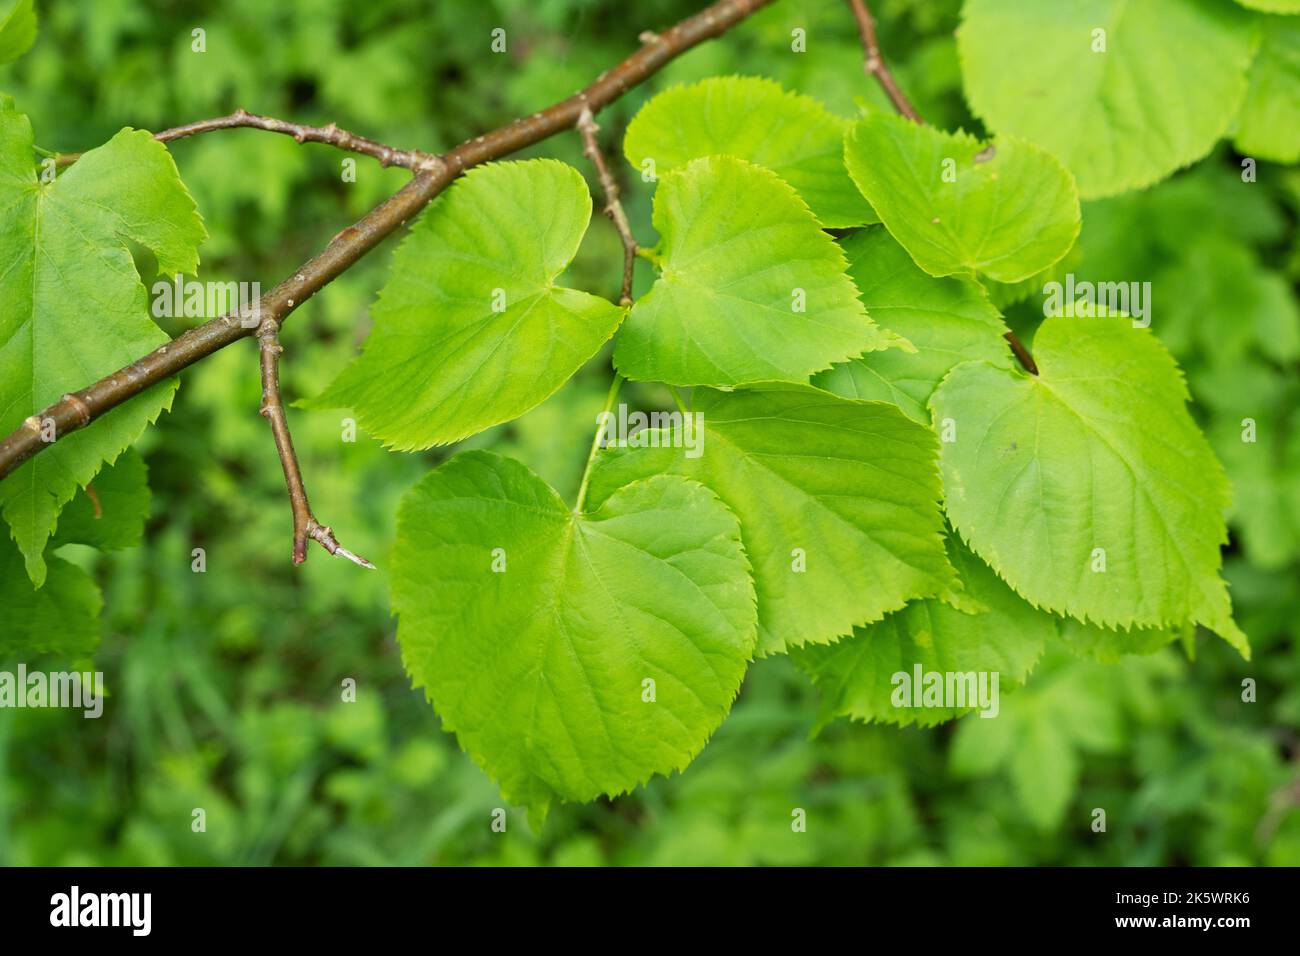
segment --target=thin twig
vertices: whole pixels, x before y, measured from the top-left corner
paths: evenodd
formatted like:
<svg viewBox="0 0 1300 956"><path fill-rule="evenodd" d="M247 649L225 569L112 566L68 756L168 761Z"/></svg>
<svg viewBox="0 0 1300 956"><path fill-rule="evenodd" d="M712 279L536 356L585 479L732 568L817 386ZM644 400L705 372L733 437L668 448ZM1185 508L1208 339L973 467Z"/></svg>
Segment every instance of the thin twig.
<svg viewBox="0 0 1300 956"><path fill-rule="evenodd" d="M401 150L339 128L333 123L320 127L298 124L267 116L250 113L241 108L228 115L199 121L161 131L153 135L155 139L164 143L211 131L238 128L253 128L292 136L298 143L311 142L322 143L375 158L384 166L399 166L416 171L433 168L439 161L438 157L416 150ZM56 154L56 166L61 167L70 165L82 157L82 153Z"/></svg>
<svg viewBox="0 0 1300 956"><path fill-rule="evenodd" d="M421 210L467 168L509 155L574 126L585 107L594 114L651 76L683 52L730 29L772 0L720 0L659 34L583 90L546 109L460 144L428 167L421 168L404 188L333 238L325 249L255 303L262 316L281 323L307 300ZM134 396L238 340L254 334L236 311L198 326L129 365L33 414L0 443L0 480L53 443L42 440L43 422L50 419L56 441L83 427Z"/></svg>
<svg viewBox="0 0 1300 956"><path fill-rule="evenodd" d="M923 121L894 79L884 60L878 45L873 18L864 0L847 0L857 22L865 55L863 67L866 73L875 78L900 114L913 122L922 123Z"/></svg>
<svg viewBox="0 0 1300 956"><path fill-rule="evenodd" d="M279 380L279 356L284 351L279 342L279 323L271 318L260 322L257 332L260 349L260 364L262 384L262 401L259 411L270 423L289 495L293 518L293 564L302 564L306 558L306 543L309 538L318 542L329 554L341 556L365 568L376 568L371 562L340 546L331 529L317 521L311 509L289 428L281 396Z"/></svg>
<svg viewBox="0 0 1300 956"><path fill-rule="evenodd" d="M879 47L873 18L865 0L846 0L857 22L864 51L864 69L867 74L874 77L887 95L899 114L907 119L920 124L925 123L896 82L885 62ZM1013 331L1007 330L1003 336L1022 367L1031 374L1038 375L1040 371L1030 353Z"/></svg>
<svg viewBox="0 0 1300 956"><path fill-rule="evenodd" d="M620 192L616 181L609 169L598 143L596 135L600 128L595 122L590 108L584 108L579 115L576 126L584 141L584 154L595 166L607 201L603 212L614 224L619 234L624 249L624 264L620 298L620 305L627 306L632 304L631 296L634 267L638 246L632 234L629 221L620 200Z"/></svg>

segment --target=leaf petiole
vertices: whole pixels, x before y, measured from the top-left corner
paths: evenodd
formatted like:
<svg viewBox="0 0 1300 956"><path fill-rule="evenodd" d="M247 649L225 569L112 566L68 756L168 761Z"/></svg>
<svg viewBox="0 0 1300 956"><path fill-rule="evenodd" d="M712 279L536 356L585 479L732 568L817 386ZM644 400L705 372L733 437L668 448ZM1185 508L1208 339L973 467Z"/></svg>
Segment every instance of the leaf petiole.
<svg viewBox="0 0 1300 956"><path fill-rule="evenodd" d="M591 468L600 444L600 440L605 431L605 423L607 414L611 411L625 378L621 373L615 371L614 377L609 390L602 410L597 419L598 424L584 469L574 508L574 514L581 514L586 496Z"/></svg>

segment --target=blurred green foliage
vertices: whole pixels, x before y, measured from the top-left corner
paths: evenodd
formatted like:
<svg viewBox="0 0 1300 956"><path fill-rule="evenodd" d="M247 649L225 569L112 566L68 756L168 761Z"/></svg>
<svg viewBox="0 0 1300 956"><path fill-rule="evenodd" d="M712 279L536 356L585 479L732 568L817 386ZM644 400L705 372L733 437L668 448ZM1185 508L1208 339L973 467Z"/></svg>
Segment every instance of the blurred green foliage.
<svg viewBox="0 0 1300 956"><path fill-rule="evenodd" d="M817 721L816 695L785 658L756 663L732 715L687 774L657 780L627 798L556 810L539 835L512 809L505 835L490 830L498 790L458 749L401 669L382 571L369 574L314 549L304 567L290 565L290 515L271 438L257 411L260 395L254 343L242 342L187 371L173 411L141 441L154 495L144 546L108 554L68 545L59 553L90 568L105 590L104 640L94 659L112 694L101 720L66 711L0 712L0 864L1300 864L1300 574L1300 320L1298 314L1300 170L1260 165L1257 183L1242 183L1236 156L1225 149L1153 189L1086 205L1076 271L1081 278L1152 281L1156 331L1184 363L1200 417L1237 488L1226 574L1255 659L1244 663L1223 643L1203 636L1193 647L1101 664L1057 648L993 722L970 718L931 731ZM124 124L155 129L243 108L305 122L337 124L393 144L439 150L569 94L634 49L639 30L666 26L699 8L693 1L377 0L229 0L219 3L118 0L112 3L41 4L41 36L27 57L0 70L0 86L35 118L39 145L68 152L104 142ZM359 159L356 183L342 183L336 152L251 130L175 142L172 152L208 223L203 279L277 281L400 183L407 174ZM649 237L649 189L617 157L620 131L648 94L676 82L735 72L770 76L846 115L884 99L863 74L855 27L840 1L779 2L721 39L693 51L600 116L637 234ZM364 435L345 443L339 413L295 411L290 415L314 507L348 545L384 567L398 496L446 454L389 455ZM921 113L937 125L981 132L964 107L955 48L956 0L880 0L881 43ZM353 353L394 245L391 241L303 307L286 327L283 375L287 398L316 394ZM526 417L462 444L518 456L565 495L573 495L606 382L607 354ZM612 226L598 216L565 283L615 297L620 249ZM528 152L566 160L591 177L576 135L562 135ZM1008 322L1030 337L1042 313L1035 297L1007 308ZM1245 417L1273 436L1267 456L1239 439ZM508 54L489 53L490 31L507 28ZM807 30L807 53L791 52L792 29ZM340 702L343 679L356 679L357 703ZM205 29L207 53L190 52L193 29ZM194 547L206 549L206 573L190 571ZM1257 681L1257 703L1242 702L1242 679ZM191 832L191 810L206 810L206 833ZM795 808L807 811L807 833L791 831ZM1094 807L1106 810L1107 832L1092 831ZM667 400L649 388L634 396L649 403Z"/></svg>

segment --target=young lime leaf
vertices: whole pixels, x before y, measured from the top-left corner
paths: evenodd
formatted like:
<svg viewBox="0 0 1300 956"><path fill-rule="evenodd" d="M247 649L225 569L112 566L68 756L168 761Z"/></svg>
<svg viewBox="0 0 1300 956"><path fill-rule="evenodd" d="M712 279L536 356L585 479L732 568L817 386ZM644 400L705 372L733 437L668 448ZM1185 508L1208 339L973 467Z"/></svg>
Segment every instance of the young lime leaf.
<svg viewBox="0 0 1300 956"><path fill-rule="evenodd" d="M1032 144L1004 136L987 146L965 132L949 133L883 113L872 113L860 119L845 136L845 157L852 178L877 212L885 226L922 269L935 276L977 272L1001 282L1017 282L1046 269L1068 252L1080 230L1079 198L1073 179L1057 159Z"/></svg>
<svg viewBox="0 0 1300 956"><path fill-rule="evenodd" d="M670 88L651 99L630 122L624 140L624 153L631 164L644 174L661 176L700 157L722 154L734 156L767 168L785 180L803 198L823 227L851 227L878 220L850 179L844 165L842 143L846 120L829 112L815 99L788 91L772 80L756 77L711 77L694 84Z"/></svg>
<svg viewBox="0 0 1300 956"><path fill-rule="evenodd" d="M555 160L539 159L489 164L471 170L426 210L395 254L390 277L372 311L376 322L362 353L318 397L302 404L315 408L350 407L361 426L394 450L413 450L454 442L529 411L559 389L612 335L626 311L597 296L554 284L574 257L591 218L592 200L584 179L574 168Z"/></svg>
<svg viewBox="0 0 1300 956"><path fill-rule="evenodd" d="M727 155L698 159L662 177L654 199L653 221L662 238L653 255L661 273L651 289L637 301L617 339L613 362L627 378L683 385L734 385L766 380L806 382L810 374L866 351L904 344L897 337L878 329L867 316L845 269L844 256L789 185L769 170Z"/></svg>
<svg viewBox="0 0 1300 956"><path fill-rule="evenodd" d="M841 242L849 263L849 274L858 288L869 313L886 328L907 338L917 348L913 354L894 350L869 353L815 375L813 384L843 397L894 402L910 417L928 426L930 420L926 401L952 366L968 360L985 360L1001 365L1013 360L1003 337L1007 327L977 282L965 277L936 278L922 271L883 227L859 231Z"/></svg>
<svg viewBox="0 0 1300 956"><path fill-rule="evenodd" d="M90 487L79 492L59 515L57 529L50 543L51 548L71 543L88 545L105 551L119 550L138 546L143 538L144 526L149 514L151 497L144 460L135 449L127 449L113 464L104 466L94 479Z"/></svg>
<svg viewBox="0 0 1300 956"><path fill-rule="evenodd" d="M953 572L944 554L934 434L887 403L850 401L805 385L767 384L730 392L699 389L695 391L690 444L685 431L645 430L636 439L636 447L609 448L598 457L590 480L589 500L600 501L628 483L658 473L678 474L705 483L741 520L741 532L753 571L759 606L759 652L767 656L804 643L827 643L916 599L940 594L953 583Z"/></svg>
<svg viewBox="0 0 1300 956"><path fill-rule="evenodd" d="M754 593L735 517L702 485L676 477L658 477L623 488L594 510L575 514L545 482L519 463L483 451L453 457L409 491L399 508L392 591L405 667L467 752L499 783L504 796L543 817L553 799L585 801L630 790L655 775L682 769L693 759L730 709L752 655L755 637Z"/></svg>
<svg viewBox="0 0 1300 956"><path fill-rule="evenodd" d="M941 464L949 518L971 548L1032 604L1105 626L1161 628L1191 622L1204 624L1248 656L1247 640L1233 621L1227 587L1218 575L1230 489L1222 468L1185 408L1188 392L1174 360L1148 329L1135 328L1128 317L1048 318L1033 341L1039 376L975 361L954 368L930 400L934 422L954 439L941 443Z"/></svg>
<svg viewBox="0 0 1300 956"><path fill-rule="evenodd" d="M0 628L0 660L30 660L37 654L51 654L70 659L85 658L99 643L102 599L98 586L84 570L58 557L49 556L47 574L43 587L35 588L24 571L24 559L13 542L0 534L0 608L4 609L4 626Z"/></svg>
<svg viewBox="0 0 1300 956"><path fill-rule="evenodd" d="M1095 198L1147 186L1205 155L1228 130L1246 92L1246 78L1257 40L1251 14L1221 0L1075 0L1069 3L1025 3L1020 0L966 0L958 36L965 91L973 111L995 132L1023 137L1058 155L1077 177L1082 197Z"/></svg>
<svg viewBox="0 0 1300 956"><path fill-rule="evenodd" d="M34 5L34 0L14 0L9 6L8 12L0 22L0 64L11 62L27 51L34 44L37 34L37 16Z"/></svg>
<svg viewBox="0 0 1300 956"><path fill-rule="evenodd" d="M985 675L985 689L993 692L992 673L998 673L996 694L1022 684L1042 653L1046 642L1057 637L1057 619L1029 605L1002 582L981 560L970 553L955 537L948 538L948 556L960 577L963 595L984 608L978 613L966 613L938 599L919 600L829 645L813 645L790 649L792 660L808 673L822 694L823 720L844 715L868 722L933 725L980 707L996 717L997 700L968 696L963 707L915 706L913 694L904 692L895 674L907 674L907 690L921 696L925 685L915 686L915 667L920 666L923 675L932 672L974 672L977 685L961 685L962 694L977 690L980 673Z"/></svg>
<svg viewBox="0 0 1300 956"><path fill-rule="evenodd" d="M161 274L194 273L206 231L166 149L145 131L123 130L105 145L89 151L54 182L39 182L33 163L31 124L8 97L0 97L0 324L0 434L19 428L27 417L72 391L127 365L168 340L150 319L145 292L126 241L132 240L153 251ZM65 436L0 482L0 503L33 581L39 586L45 579L43 551L62 507L108 462L113 461L171 402L177 383L174 378L159 384L84 428Z"/></svg>
<svg viewBox="0 0 1300 956"><path fill-rule="evenodd" d="M1300 18L1261 17L1262 44L1250 72L1248 89L1237 123L1234 142L1237 151L1245 156L1285 163L1294 163L1300 160Z"/></svg>

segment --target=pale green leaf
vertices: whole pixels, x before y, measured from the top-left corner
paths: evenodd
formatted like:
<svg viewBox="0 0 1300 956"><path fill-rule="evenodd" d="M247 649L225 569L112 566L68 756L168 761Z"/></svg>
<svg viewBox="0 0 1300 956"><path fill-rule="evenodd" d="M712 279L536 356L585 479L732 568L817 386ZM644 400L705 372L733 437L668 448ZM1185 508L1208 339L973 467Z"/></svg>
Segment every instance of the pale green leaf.
<svg viewBox="0 0 1300 956"><path fill-rule="evenodd" d="M1251 15L1223 0L1070 0L1025 3L1021 0L966 0L958 35L966 95L973 110L995 132L1023 137L1053 152L1074 172L1083 198L1093 198L1147 186L1206 155L1217 140L1226 134L1241 104L1257 39Z"/></svg>
<svg viewBox="0 0 1300 956"><path fill-rule="evenodd" d="M469 754L500 784L504 796L543 816L553 799L583 801L627 791L655 775L682 769L691 761L729 710L752 655L755 636L754 594L735 518L706 488L681 478L659 477L622 489L596 509L579 514L568 509L552 489L521 464L489 453L470 451L444 464L407 493L399 511L391 591L405 667Z"/></svg>
<svg viewBox="0 0 1300 956"><path fill-rule="evenodd" d="M1251 69L1249 87L1238 120L1234 139L1237 151L1253 158L1288 163L1300 162L1300 18L1266 17L1260 20L1262 45Z"/></svg>
<svg viewBox="0 0 1300 956"><path fill-rule="evenodd" d="M655 194L653 220L662 240L652 255L661 273L650 290L637 301L615 344L614 363L628 378L684 385L734 385L765 380L806 381L810 374L863 352L903 344L875 326L867 316L845 269L844 255L788 184L769 170L730 156L700 158L662 177Z"/></svg>
<svg viewBox="0 0 1300 956"><path fill-rule="evenodd" d="M203 224L167 150L145 131L123 130L104 146L91 150L52 183L40 183L35 172L30 124L8 98L0 97L0 433L8 433L39 409L129 364L168 340L149 317L147 298L126 240L153 250L161 274L194 273L198 262L197 248L205 236ZM82 429L66 435L0 483L3 513L26 560L28 573L39 586L45 575L42 553L63 505L107 463L113 461L171 401L177 382L173 379L162 382Z"/></svg>
<svg viewBox="0 0 1300 956"><path fill-rule="evenodd" d="M557 161L540 159L484 165L471 170L431 205L396 252L389 279L372 311L375 323L363 351L308 407L351 407L362 427L394 450L412 450L454 442L499 423L518 417L550 396L610 338L626 311L599 297L554 284L575 255L590 220L592 203L586 183L575 169Z"/></svg>
<svg viewBox="0 0 1300 956"><path fill-rule="evenodd" d="M955 538L948 539L948 556L960 576L963 597L977 603L984 609L970 614L936 598L917 601L829 645L810 645L789 650L793 660L809 674L822 695L822 712L827 716L848 716L865 721L934 725L976 708L996 719L1002 693L1022 683L1042 653L1046 641L1056 638L1056 619L1026 603ZM948 674L975 674L975 684L960 684L962 694L977 690L964 707L913 707L912 687L922 693L929 673L939 673L946 683ZM977 691L981 673L989 697L980 701ZM916 667L921 668L922 680L916 681ZM997 673L997 685L992 684L992 674ZM907 682L895 677L904 673Z"/></svg>
<svg viewBox="0 0 1300 956"><path fill-rule="evenodd" d="M895 402L913 419L928 425L930 420L926 404L935 387L953 366L964 361L983 359L1001 365L1012 360L1004 338L1005 325L976 281L963 277L936 278L922 271L883 227L859 231L841 243L849 262L849 273L861 293L864 304L876 322L911 341L916 352L893 350L869 353L815 375L813 384L844 397Z"/></svg>
<svg viewBox="0 0 1300 956"><path fill-rule="evenodd" d="M83 544L107 551L137 547L143 538L144 526L149 514L151 496L147 481L147 468L142 457L133 449L127 449L113 464L104 466L87 489L82 489L59 515L57 529L51 541L51 547L72 543Z"/></svg>
<svg viewBox="0 0 1300 956"><path fill-rule="evenodd" d="M787 91L772 80L756 77L711 77L689 86L676 86L657 95L638 112L628 127L624 141L625 156L641 172L647 171L647 160L653 161L655 173L660 176L697 158L725 153L773 170L800 194L821 224L829 228L857 226L877 219L850 179L843 163L842 140L847 121L827 111L817 100Z"/></svg>
<svg viewBox="0 0 1300 956"><path fill-rule="evenodd" d="M1106 626L1167 628L1189 622L1203 623L1248 655L1246 639L1233 621L1226 586L1218 575L1230 489L1222 468L1185 408L1187 393L1181 373L1167 351L1150 332L1121 317L1047 318L1036 335L1033 352L1041 375L974 362L955 367L930 400L935 423L951 420L955 440L940 444L947 515L966 542L1020 594L1037 606Z"/></svg>
<svg viewBox="0 0 1300 956"><path fill-rule="evenodd" d="M1049 267L1069 251L1080 229L1079 199L1073 178L1055 157L1027 142L1004 136L987 145L963 132L949 133L883 113L872 113L859 120L845 136L845 155L850 174L895 239L904 246L921 268L935 276L980 273L1000 282L1018 282Z"/></svg>
<svg viewBox="0 0 1300 956"><path fill-rule="evenodd" d="M753 570L759 606L759 651L769 655L799 644L829 642L916 599L941 594L953 583L953 572L945 557L933 434L886 403L849 401L804 385L765 385L729 392L696 389L692 411L702 423L703 439L695 451L656 428L637 433L638 447L611 448L599 455L588 492L594 502L647 475L670 473L696 479L711 488L740 519L743 539Z"/></svg>
<svg viewBox="0 0 1300 956"><path fill-rule="evenodd" d="M35 41L37 33L37 16L33 0L14 0L8 7L7 12L0 21L0 64L11 62L27 51Z"/></svg>

